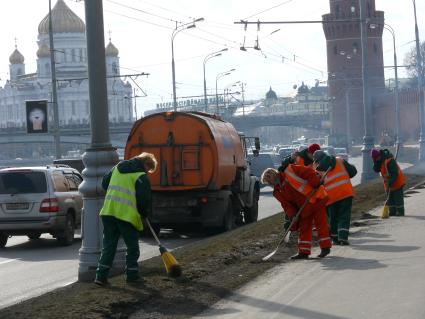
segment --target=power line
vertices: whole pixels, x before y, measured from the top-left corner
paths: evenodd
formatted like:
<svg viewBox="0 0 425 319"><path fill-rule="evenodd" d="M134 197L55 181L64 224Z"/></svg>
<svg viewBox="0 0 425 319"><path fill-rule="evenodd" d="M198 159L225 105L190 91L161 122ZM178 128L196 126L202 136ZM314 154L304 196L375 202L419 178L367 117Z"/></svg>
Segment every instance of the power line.
<svg viewBox="0 0 425 319"><path fill-rule="evenodd" d="M281 6L289 3L293 1L294 0L288 0L286 1L285 1L272 7L257 13L253 14L249 16L244 19L245 20L250 18L261 14L274 9Z"/></svg>

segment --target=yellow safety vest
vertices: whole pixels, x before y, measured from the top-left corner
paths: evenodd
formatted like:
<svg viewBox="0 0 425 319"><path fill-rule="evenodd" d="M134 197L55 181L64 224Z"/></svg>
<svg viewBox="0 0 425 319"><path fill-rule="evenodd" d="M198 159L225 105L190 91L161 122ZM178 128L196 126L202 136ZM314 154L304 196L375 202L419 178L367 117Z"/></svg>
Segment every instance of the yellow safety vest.
<svg viewBox="0 0 425 319"><path fill-rule="evenodd" d="M146 173L142 172L128 173L124 174L120 173L118 169L114 167L112 174L105 198L103 206L100 212L100 216L111 216L130 223L139 231L143 230L143 224L137 208L135 184L138 178Z"/></svg>

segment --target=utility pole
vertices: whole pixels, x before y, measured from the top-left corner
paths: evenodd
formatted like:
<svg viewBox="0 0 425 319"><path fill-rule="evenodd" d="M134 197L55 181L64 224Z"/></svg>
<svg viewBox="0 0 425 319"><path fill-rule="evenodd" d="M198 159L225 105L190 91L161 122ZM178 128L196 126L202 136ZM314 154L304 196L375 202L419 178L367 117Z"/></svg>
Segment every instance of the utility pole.
<svg viewBox="0 0 425 319"><path fill-rule="evenodd" d="M54 45L53 30L53 26L51 4L51 0L49 0L49 36L50 54L51 70L52 92L52 99L54 122L54 139L56 159L61 159L61 149L60 138L59 117L58 105L57 90L56 72L55 55Z"/></svg>
<svg viewBox="0 0 425 319"><path fill-rule="evenodd" d="M369 154L374 146L374 138L371 129L372 128L371 121L371 99L369 89L369 74L368 51L368 24L366 12L366 0L359 0L360 10L360 23L361 39L362 61L363 96L364 122L364 130L365 134L363 140L362 154L363 164L363 169L361 177L361 182L363 183L375 178L375 174L373 171L373 165Z"/></svg>
<svg viewBox="0 0 425 319"><path fill-rule="evenodd" d="M351 122L350 113L349 92L349 90L347 87L345 91L346 107L346 129L347 147L347 153L350 153L351 139L351 125L350 120Z"/></svg>
<svg viewBox="0 0 425 319"><path fill-rule="evenodd" d="M90 146L83 155L83 161L85 168L83 172L84 180L78 190L83 194L82 233L82 245L79 251L78 281L87 282L93 281L102 246L102 228L99 218L99 212L103 204L105 193L101 185L102 178L112 167L118 163L119 158L116 149L112 147L109 134L109 125L107 92L103 13L102 0L85 1L87 49L89 86L91 142ZM121 243L118 248L113 267L112 272L123 271L125 263L125 249Z"/></svg>
<svg viewBox="0 0 425 319"><path fill-rule="evenodd" d="M241 83L241 86L242 100L243 116L245 116L245 97L244 92L245 94L244 87L244 83Z"/></svg>
<svg viewBox="0 0 425 319"><path fill-rule="evenodd" d="M419 149L419 161L425 161L425 123L424 112L425 114L424 107L424 90L423 85L424 81L423 76L423 70L422 57L420 47L419 33L417 21L416 4L415 0L413 0L414 9L415 29L416 53L416 66L418 75L418 83L419 105L419 118L420 126Z"/></svg>
<svg viewBox="0 0 425 319"><path fill-rule="evenodd" d="M137 109L137 101L136 94L136 90L137 89L133 88L134 105L134 106L136 121L138 120Z"/></svg>

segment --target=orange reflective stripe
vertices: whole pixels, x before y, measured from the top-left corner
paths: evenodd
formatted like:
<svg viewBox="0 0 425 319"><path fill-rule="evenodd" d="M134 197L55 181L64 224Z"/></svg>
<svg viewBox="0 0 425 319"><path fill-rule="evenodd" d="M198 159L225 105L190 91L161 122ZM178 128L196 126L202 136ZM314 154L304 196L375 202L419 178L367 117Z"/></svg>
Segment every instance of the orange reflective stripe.
<svg viewBox="0 0 425 319"><path fill-rule="evenodd" d="M314 189L313 188L308 182L308 181L301 178L295 173L291 163L284 172L286 181L297 191L307 197L308 196L312 193ZM317 199L322 199L324 198L328 195L322 185L321 187L320 187L316 190L314 195L310 198L310 203L315 203Z"/></svg>
<svg viewBox="0 0 425 319"><path fill-rule="evenodd" d="M329 197L327 204L328 206L340 200L350 197L354 196L354 190L351 183L350 178L346 170L342 159L336 157L336 164L334 168L330 171L325 179L324 185Z"/></svg>

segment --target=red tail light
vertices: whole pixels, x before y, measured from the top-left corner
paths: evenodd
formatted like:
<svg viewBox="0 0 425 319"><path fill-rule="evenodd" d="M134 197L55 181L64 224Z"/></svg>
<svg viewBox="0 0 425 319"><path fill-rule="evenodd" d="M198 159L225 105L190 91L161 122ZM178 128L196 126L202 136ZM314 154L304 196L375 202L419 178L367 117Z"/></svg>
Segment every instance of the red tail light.
<svg viewBox="0 0 425 319"><path fill-rule="evenodd" d="M46 198L41 202L40 209L39 211L42 212L50 213L59 212L59 206L57 198Z"/></svg>
<svg viewBox="0 0 425 319"><path fill-rule="evenodd" d="M208 203L208 197L202 197L201 199L201 203L206 204Z"/></svg>

